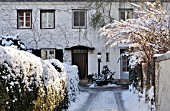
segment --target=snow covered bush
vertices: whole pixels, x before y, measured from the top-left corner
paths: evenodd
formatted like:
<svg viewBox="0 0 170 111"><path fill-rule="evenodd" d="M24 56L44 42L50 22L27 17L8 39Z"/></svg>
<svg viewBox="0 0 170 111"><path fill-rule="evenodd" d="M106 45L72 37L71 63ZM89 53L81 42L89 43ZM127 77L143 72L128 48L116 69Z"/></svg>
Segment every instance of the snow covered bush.
<svg viewBox="0 0 170 111"><path fill-rule="evenodd" d="M112 24L107 25L101 29L102 34L108 37L108 39L107 44L111 45L115 45L119 43L122 43L131 42L131 47L133 48L132 52L140 57L142 57L143 61L145 62L152 59L154 54L159 53L163 53L167 52L170 46L169 33L169 28L168 24L169 20L169 16L167 15L165 10L163 10L163 8L159 0L155 1L157 2L144 2L146 3L141 5L131 4L136 7L135 12L137 17L139 18L133 19L129 19L125 21L116 21Z"/></svg>
<svg viewBox="0 0 170 111"><path fill-rule="evenodd" d="M6 47L0 46L0 111L49 111L60 110L62 103L66 94L65 92L66 90L66 77L65 73L60 73L49 63L48 63L28 52L22 51L17 50L17 49L5 46Z"/></svg>
<svg viewBox="0 0 170 111"><path fill-rule="evenodd" d="M77 93L78 94L79 94L79 90L78 86L79 82L78 69L78 67L74 65L71 66L65 63L61 63L59 60L53 59L51 59L46 61L49 61L56 69L56 70L62 73L66 73L67 77L67 87L68 97L69 101L75 101Z"/></svg>
<svg viewBox="0 0 170 111"><path fill-rule="evenodd" d="M67 80L68 84L67 83L68 96L70 101L75 101L76 97L79 93L79 86L78 88L79 83L78 68L76 65L71 65L73 66L68 65L65 63L63 63L64 68L67 74L67 78L68 76Z"/></svg>
<svg viewBox="0 0 170 111"><path fill-rule="evenodd" d="M132 65L136 65L144 63L146 63L146 68L147 66L146 73L146 82L147 86L154 85L154 58L154 54L159 54L166 53L170 48L169 27L170 23L169 25L170 18L165 11L162 6L160 0L156 0L155 2L144 2L143 4L139 5L135 4L131 4L135 7L134 13L135 11L135 16L138 18L133 19L129 19L125 21L115 21L114 23L106 25L105 27L101 28L101 32L104 37L107 37L108 40L106 44L109 45L113 46L119 43L131 43L130 48L130 55L136 56L136 57L135 61L133 56L129 59L134 59L130 61Z"/></svg>
<svg viewBox="0 0 170 111"><path fill-rule="evenodd" d="M0 35L0 45L5 46L14 46L19 49L22 50L27 50L27 49L26 45L22 42L20 40L18 37L18 35L12 36L10 36L6 35L8 36Z"/></svg>

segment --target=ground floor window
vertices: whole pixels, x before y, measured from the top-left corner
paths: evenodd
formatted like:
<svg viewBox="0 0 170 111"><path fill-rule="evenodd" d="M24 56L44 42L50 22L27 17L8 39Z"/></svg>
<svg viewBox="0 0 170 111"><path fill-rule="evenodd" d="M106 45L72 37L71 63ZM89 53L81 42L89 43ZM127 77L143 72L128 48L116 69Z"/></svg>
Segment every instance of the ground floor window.
<svg viewBox="0 0 170 111"><path fill-rule="evenodd" d="M129 63L128 58L127 56L122 56L122 71L126 72L129 71L128 66Z"/></svg>
<svg viewBox="0 0 170 111"><path fill-rule="evenodd" d="M41 49L41 58L44 59L55 59L55 49Z"/></svg>
<svg viewBox="0 0 170 111"><path fill-rule="evenodd" d="M129 61L128 57L125 53L127 52L127 49L120 49L121 59L121 61L122 67L121 67L123 72L128 72L129 70L128 65L129 67Z"/></svg>
<svg viewBox="0 0 170 111"><path fill-rule="evenodd" d="M57 59L61 62L63 62L63 49L49 48L43 48L41 49L32 49L32 53L37 56L42 58L43 59Z"/></svg>

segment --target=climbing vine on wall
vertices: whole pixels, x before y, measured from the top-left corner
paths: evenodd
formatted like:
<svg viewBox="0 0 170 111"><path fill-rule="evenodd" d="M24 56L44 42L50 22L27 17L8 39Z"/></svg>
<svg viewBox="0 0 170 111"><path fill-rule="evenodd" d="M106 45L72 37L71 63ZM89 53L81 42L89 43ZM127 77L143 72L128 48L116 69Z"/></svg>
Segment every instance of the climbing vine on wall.
<svg viewBox="0 0 170 111"><path fill-rule="evenodd" d="M105 25L105 22L103 18L102 13L98 12L97 12L93 15L92 15L90 23L90 27L91 25L94 29L102 27Z"/></svg>

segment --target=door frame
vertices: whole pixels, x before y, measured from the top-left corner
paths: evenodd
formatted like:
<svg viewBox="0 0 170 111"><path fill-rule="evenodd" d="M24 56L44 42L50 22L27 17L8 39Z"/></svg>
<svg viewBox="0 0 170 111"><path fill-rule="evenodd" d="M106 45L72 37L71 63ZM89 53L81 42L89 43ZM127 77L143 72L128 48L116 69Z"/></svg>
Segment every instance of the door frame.
<svg viewBox="0 0 170 111"><path fill-rule="evenodd" d="M91 51L96 49L94 47L90 47L82 45L75 45L77 46L67 47L66 46L65 50L71 50L71 58L73 61L72 56L72 50L77 49L82 49L83 51L83 49L87 50L87 77L88 75L88 63L89 65L88 60L88 53L89 55L88 51L90 50ZM72 62L71 61L71 63L72 63Z"/></svg>

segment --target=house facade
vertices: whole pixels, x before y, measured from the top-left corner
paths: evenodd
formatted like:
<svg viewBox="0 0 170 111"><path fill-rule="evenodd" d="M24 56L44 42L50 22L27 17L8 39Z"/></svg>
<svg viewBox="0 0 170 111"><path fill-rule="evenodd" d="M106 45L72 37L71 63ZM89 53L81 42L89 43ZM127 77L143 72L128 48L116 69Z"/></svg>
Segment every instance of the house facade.
<svg viewBox="0 0 170 111"><path fill-rule="evenodd" d="M101 2L93 0L91 1L81 0L0 0L0 34L5 35L14 35L19 34L19 38L26 44L28 49L34 54L44 59L50 59L54 58L58 59L62 62L66 62L69 64L73 64L78 65L79 69L79 75L80 79L88 78L88 75L98 73L99 65L101 71L104 65L108 65L109 69L113 72L115 72L114 79L129 79L128 66L128 58L119 56L126 51L129 44L119 44L113 47L105 45L107 38L105 37L101 37L100 32L99 33L100 28L108 23L111 23L115 20L124 20L135 17L135 15L133 12L134 7L130 4L134 1L137 5L142 3L135 0L120 0L103 1ZM101 56L101 61L98 66L98 60L97 56L100 52ZM166 8L170 5L168 1L164 1L163 4Z"/></svg>

